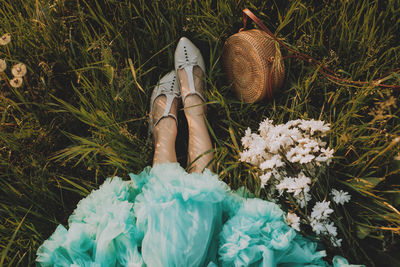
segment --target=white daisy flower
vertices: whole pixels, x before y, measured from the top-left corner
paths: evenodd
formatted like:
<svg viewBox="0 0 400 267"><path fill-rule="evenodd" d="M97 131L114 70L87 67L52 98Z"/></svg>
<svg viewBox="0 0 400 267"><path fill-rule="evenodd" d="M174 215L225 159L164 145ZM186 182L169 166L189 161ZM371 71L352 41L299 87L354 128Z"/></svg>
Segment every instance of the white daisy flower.
<svg viewBox="0 0 400 267"><path fill-rule="evenodd" d="M342 239L333 238L332 236L331 241L332 245L335 247L341 247Z"/></svg>
<svg viewBox="0 0 400 267"><path fill-rule="evenodd" d="M252 141L251 133L251 129L249 128L247 128L245 132L245 134L241 139L242 145L245 147L243 148L248 148L250 145Z"/></svg>
<svg viewBox="0 0 400 267"><path fill-rule="evenodd" d="M296 201L300 206L302 208L304 208L311 199L311 195L309 193L309 187L306 187L301 194L300 194L296 196L295 195Z"/></svg>
<svg viewBox="0 0 400 267"><path fill-rule="evenodd" d="M11 71L12 73L15 77L20 78L24 76L27 72L27 70L25 64L21 63L18 63L13 66Z"/></svg>
<svg viewBox="0 0 400 267"><path fill-rule="evenodd" d="M333 213L333 210L329 208L330 201L326 202L327 201L323 201L321 202L317 202L313 208L311 215L311 218L319 220L326 219L329 215L329 214Z"/></svg>
<svg viewBox="0 0 400 267"><path fill-rule="evenodd" d="M290 128L291 127L298 126L301 122L301 120L299 119L295 120L292 120L287 122L286 125L286 126Z"/></svg>
<svg viewBox="0 0 400 267"><path fill-rule="evenodd" d="M284 177L276 187L279 191L281 196L281 194L285 191L283 190L288 190L288 192L291 192L291 188L295 187L294 184L294 178L290 177Z"/></svg>
<svg viewBox="0 0 400 267"><path fill-rule="evenodd" d="M263 137L267 137L268 135L269 130L274 127L272 123L273 123L273 120L269 120L268 118L259 123L259 131L261 136Z"/></svg>
<svg viewBox="0 0 400 267"><path fill-rule="evenodd" d="M266 184L267 184L270 179L272 175L272 172L268 172L264 173L264 174L260 176L261 184L261 188L264 188Z"/></svg>
<svg viewBox="0 0 400 267"><path fill-rule="evenodd" d="M300 219L295 213L291 213L289 212L286 217L286 221L288 225L292 227L294 229L298 231L300 231Z"/></svg>
<svg viewBox="0 0 400 267"><path fill-rule="evenodd" d="M351 197L348 193L342 190L339 191L335 189L332 189L331 195L333 196L333 200L336 204L340 204L343 205L345 203L350 201Z"/></svg>
<svg viewBox="0 0 400 267"><path fill-rule="evenodd" d="M5 34L4 35L0 37L0 45L6 45L11 41L11 37L10 34L7 33Z"/></svg>
<svg viewBox="0 0 400 267"><path fill-rule="evenodd" d="M304 194L308 192L309 192L310 189L308 184L311 184L311 179L307 177L302 173L300 173L299 176L294 178L290 177L284 177L276 187L279 191L281 195L285 189L288 193L293 193L293 196L301 200L304 199Z"/></svg>
<svg viewBox="0 0 400 267"><path fill-rule="evenodd" d="M312 135L316 132L326 133L326 132L330 130L329 124L325 124L324 121L321 121L312 119L310 120L302 120L300 125L298 127L305 131L310 131L311 136Z"/></svg>
<svg viewBox="0 0 400 267"><path fill-rule="evenodd" d="M314 155L308 154L309 155L305 155L302 157L301 158L299 162L302 164L310 163L315 157Z"/></svg>
<svg viewBox="0 0 400 267"><path fill-rule="evenodd" d="M320 235L318 234L324 233L326 232L326 228L322 222L318 220L312 219L310 223L311 226L313 231L317 234Z"/></svg>
<svg viewBox="0 0 400 267"><path fill-rule="evenodd" d="M327 233L332 236L336 237L337 235L337 228L334 224L333 222L326 221L325 226Z"/></svg>
<svg viewBox="0 0 400 267"><path fill-rule="evenodd" d="M274 155L274 156L267 160L261 163L259 167L263 170L271 169L275 168L278 168L284 166L284 162L281 159L279 155Z"/></svg>

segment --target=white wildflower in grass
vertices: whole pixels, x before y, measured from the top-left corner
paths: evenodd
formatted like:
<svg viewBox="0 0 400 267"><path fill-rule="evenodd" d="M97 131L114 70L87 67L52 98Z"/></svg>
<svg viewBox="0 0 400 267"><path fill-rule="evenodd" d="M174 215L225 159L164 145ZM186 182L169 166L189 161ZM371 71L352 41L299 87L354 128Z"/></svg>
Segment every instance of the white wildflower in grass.
<svg viewBox="0 0 400 267"><path fill-rule="evenodd" d="M330 240L332 244L334 247L341 247L342 239L338 239L333 237L332 236Z"/></svg>
<svg viewBox="0 0 400 267"><path fill-rule="evenodd" d="M259 166L262 170L272 169L277 168L284 166L284 162L282 161L280 156L279 155L275 155L261 163Z"/></svg>
<svg viewBox="0 0 400 267"><path fill-rule="evenodd" d="M10 84L12 87L17 88L21 86L23 82L23 79L19 77L15 78L14 78L10 80Z"/></svg>
<svg viewBox="0 0 400 267"><path fill-rule="evenodd" d="M319 235L320 234L326 233L326 229L322 221L314 219L312 219L310 223L311 226L313 231L317 234Z"/></svg>
<svg viewBox="0 0 400 267"><path fill-rule="evenodd" d="M267 172L265 173L260 176L261 184L261 188L264 188L266 184L267 184L270 179L272 175L272 172Z"/></svg>
<svg viewBox="0 0 400 267"><path fill-rule="evenodd" d="M288 225L292 227L294 229L298 231L300 231L300 217L298 217L295 213L291 213L289 212L286 217L286 221Z"/></svg>
<svg viewBox="0 0 400 267"><path fill-rule="evenodd" d="M7 33L5 34L4 35L0 37L0 45L6 45L11 41L11 37L10 34Z"/></svg>
<svg viewBox="0 0 400 267"><path fill-rule="evenodd" d="M323 201L321 202L317 202L313 208L311 215L309 218L312 229L317 235L321 235L328 236L333 246L337 247L341 245L342 240L337 238L338 233L337 228L334 224L329 218L329 215L334 212L329 207L330 202Z"/></svg>
<svg viewBox="0 0 400 267"><path fill-rule="evenodd" d="M333 212L333 210L329 208L329 206L330 202L327 202L323 201L321 202L317 202L314 206L311 214L311 218L314 220L323 220L328 218L329 214Z"/></svg>
<svg viewBox="0 0 400 267"><path fill-rule="evenodd" d="M321 149L321 153L318 157L314 158L319 162L326 162L327 165L329 165L331 160L333 156L334 150L332 149L326 148L328 149L322 148Z"/></svg>
<svg viewBox="0 0 400 267"><path fill-rule="evenodd" d="M269 131L273 126L273 120L265 119L264 121L260 122L259 127L259 131L261 136L265 138L267 138Z"/></svg>
<svg viewBox="0 0 400 267"><path fill-rule="evenodd" d="M295 186L294 178L290 177L284 177L276 187L279 191L279 194L282 195L285 191L292 192L293 192L292 188L296 187Z"/></svg>
<svg viewBox="0 0 400 267"><path fill-rule="evenodd" d="M18 78L22 78L27 72L27 70L25 64L21 63L18 63L13 66L11 71L14 76L14 77Z"/></svg>
<svg viewBox="0 0 400 267"><path fill-rule="evenodd" d="M333 224L335 223L331 222L328 220L325 225L326 231L328 235L335 237L337 236L337 227Z"/></svg>
<svg viewBox="0 0 400 267"><path fill-rule="evenodd" d="M342 190L339 191L335 189L332 189L331 194L333 197L333 201L337 204L343 204L350 201L351 197L348 193Z"/></svg>
<svg viewBox="0 0 400 267"><path fill-rule="evenodd" d="M247 128L245 132L245 134L241 139L242 145L247 149L250 145L252 141L251 134L251 129L249 128Z"/></svg>
<svg viewBox="0 0 400 267"><path fill-rule="evenodd" d="M318 235L323 235L329 237L330 240L333 246L337 247L341 246L342 239L338 239L337 237L338 233L337 232L337 228L332 221L331 222L328 218L318 219L310 217L310 227L311 225L313 231Z"/></svg>
<svg viewBox="0 0 400 267"><path fill-rule="evenodd" d="M4 59L0 59L0 72L4 72L7 66L6 61Z"/></svg>
<svg viewBox="0 0 400 267"><path fill-rule="evenodd" d="M290 177L286 177L276 186L280 193L281 195L285 190L289 193L293 193L294 197L299 195L304 191L308 192L309 188L309 184L311 183L311 179L307 177L302 173L300 173L299 176L294 178Z"/></svg>
<svg viewBox="0 0 400 267"><path fill-rule="evenodd" d="M306 207L308 203L311 199L311 196L309 192L310 188L308 187L306 187L300 195L295 196L295 201L296 199L297 204L299 204L301 208L302 208Z"/></svg>
<svg viewBox="0 0 400 267"><path fill-rule="evenodd" d="M319 138L316 138L317 141L320 148L322 148L326 146L328 144L326 142Z"/></svg>
<svg viewBox="0 0 400 267"><path fill-rule="evenodd" d="M333 209L329 208L330 201L326 202L327 201L323 201L321 202L316 202L315 206L314 206L311 214L311 218L314 219L320 220L325 219L329 216L329 214L333 213Z"/></svg>
<svg viewBox="0 0 400 267"><path fill-rule="evenodd" d="M298 127L301 129L305 131L309 131L312 136L315 132L319 132L323 134L330 130L329 124L326 124L322 121L318 121L311 119L313 120L301 120L301 122Z"/></svg>
<svg viewBox="0 0 400 267"><path fill-rule="evenodd" d="M287 126L290 127L295 127L299 125L302 121L303 120L298 119L297 120L293 120L286 123Z"/></svg>

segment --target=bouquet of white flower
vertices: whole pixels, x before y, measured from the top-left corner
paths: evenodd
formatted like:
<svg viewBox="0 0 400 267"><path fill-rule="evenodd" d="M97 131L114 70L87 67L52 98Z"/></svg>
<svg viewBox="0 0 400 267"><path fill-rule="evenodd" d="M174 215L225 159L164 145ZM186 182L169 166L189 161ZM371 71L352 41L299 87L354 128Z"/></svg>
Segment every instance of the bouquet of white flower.
<svg viewBox="0 0 400 267"><path fill-rule="evenodd" d="M342 240L337 238L337 228L329 218L333 210L329 207L330 201L319 202L312 198L310 192L312 186L325 171L332 159L334 150L329 148L323 139L330 129L329 125L322 121L312 120L296 120L290 121L285 124L274 125L272 120L266 119L259 124L258 133L254 133L248 128L241 140L244 149L240 154L240 160L259 167L260 173L261 187L265 188L269 201L276 201L276 197L286 197L292 204L290 208L302 215L302 219L294 212L288 212L286 222L296 230L300 232L300 222L309 224L317 235L323 235L329 238L334 246L340 246ZM331 193L334 203L341 204L350 201L350 195L346 192L333 189ZM311 201L315 204L309 217L308 205Z"/></svg>

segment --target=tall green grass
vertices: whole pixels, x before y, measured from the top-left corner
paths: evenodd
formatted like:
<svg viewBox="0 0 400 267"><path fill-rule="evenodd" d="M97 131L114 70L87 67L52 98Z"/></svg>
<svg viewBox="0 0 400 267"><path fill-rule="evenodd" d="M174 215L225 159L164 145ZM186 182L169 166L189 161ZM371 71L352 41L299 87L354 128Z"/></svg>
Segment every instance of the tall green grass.
<svg viewBox="0 0 400 267"><path fill-rule="evenodd" d="M271 103L244 104L235 97L225 78L220 61L221 49L226 38L241 28L241 10L246 7L254 11L264 23L290 46L320 59L337 73L354 80L370 81L399 66L400 52L400 3L394 0L374 1L318 1L239 1L217 0L194 1L64 0L2 0L0 4L0 35L9 32L13 38L8 47L0 46L0 57L8 61L6 73L14 62L24 62L28 67L27 85L13 90L0 81L0 248L0 266L28 266L34 263L36 249L54 230L59 223L64 224L79 200L110 176L117 175L125 177L128 172L137 172L151 163L153 148L147 129L148 105L152 89L160 77L173 68L173 56L176 43L180 36L187 36L201 49L207 65L208 122L216 151L216 173L233 188L243 186L263 198L255 168L239 162L240 140L247 126L255 130L262 119L268 117L279 123L298 118L325 120L333 125L329 142L336 152L336 158L315 193L323 197L333 188L343 188L351 193L352 201L345 208L334 207L340 219L336 222L344 239L342 249L336 249L325 243L330 256L336 254L345 255L352 263L363 263L369 266L399 266L400 235L400 161L393 160L399 154L399 144L394 141L400 134L400 128L398 92L371 86L357 87L339 84L320 75L309 64L290 59L285 61L287 75L283 88ZM184 117L181 113L178 120L182 129L178 137L178 160L185 166L187 141ZM400 76L396 73L385 83L400 84Z"/></svg>

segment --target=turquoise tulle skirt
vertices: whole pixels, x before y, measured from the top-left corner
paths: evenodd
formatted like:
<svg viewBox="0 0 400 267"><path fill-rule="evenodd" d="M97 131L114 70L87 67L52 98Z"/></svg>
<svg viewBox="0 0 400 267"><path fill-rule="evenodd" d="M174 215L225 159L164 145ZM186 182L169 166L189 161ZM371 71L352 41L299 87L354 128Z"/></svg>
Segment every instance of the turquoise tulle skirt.
<svg viewBox="0 0 400 267"><path fill-rule="evenodd" d="M81 200L68 221L69 229L59 225L51 237L42 244L37 252L37 265L45 266L184 266L329 266L322 258L326 255L324 251L317 251L317 244L303 237L285 223L282 210L275 204L255 198L246 199L231 191L229 187L214 174L207 169L201 174L189 174L176 163L159 164L152 168L148 167L138 175L130 174L131 181L125 181L118 177L108 178L100 188ZM333 266L350 266L343 257L334 257Z"/></svg>

